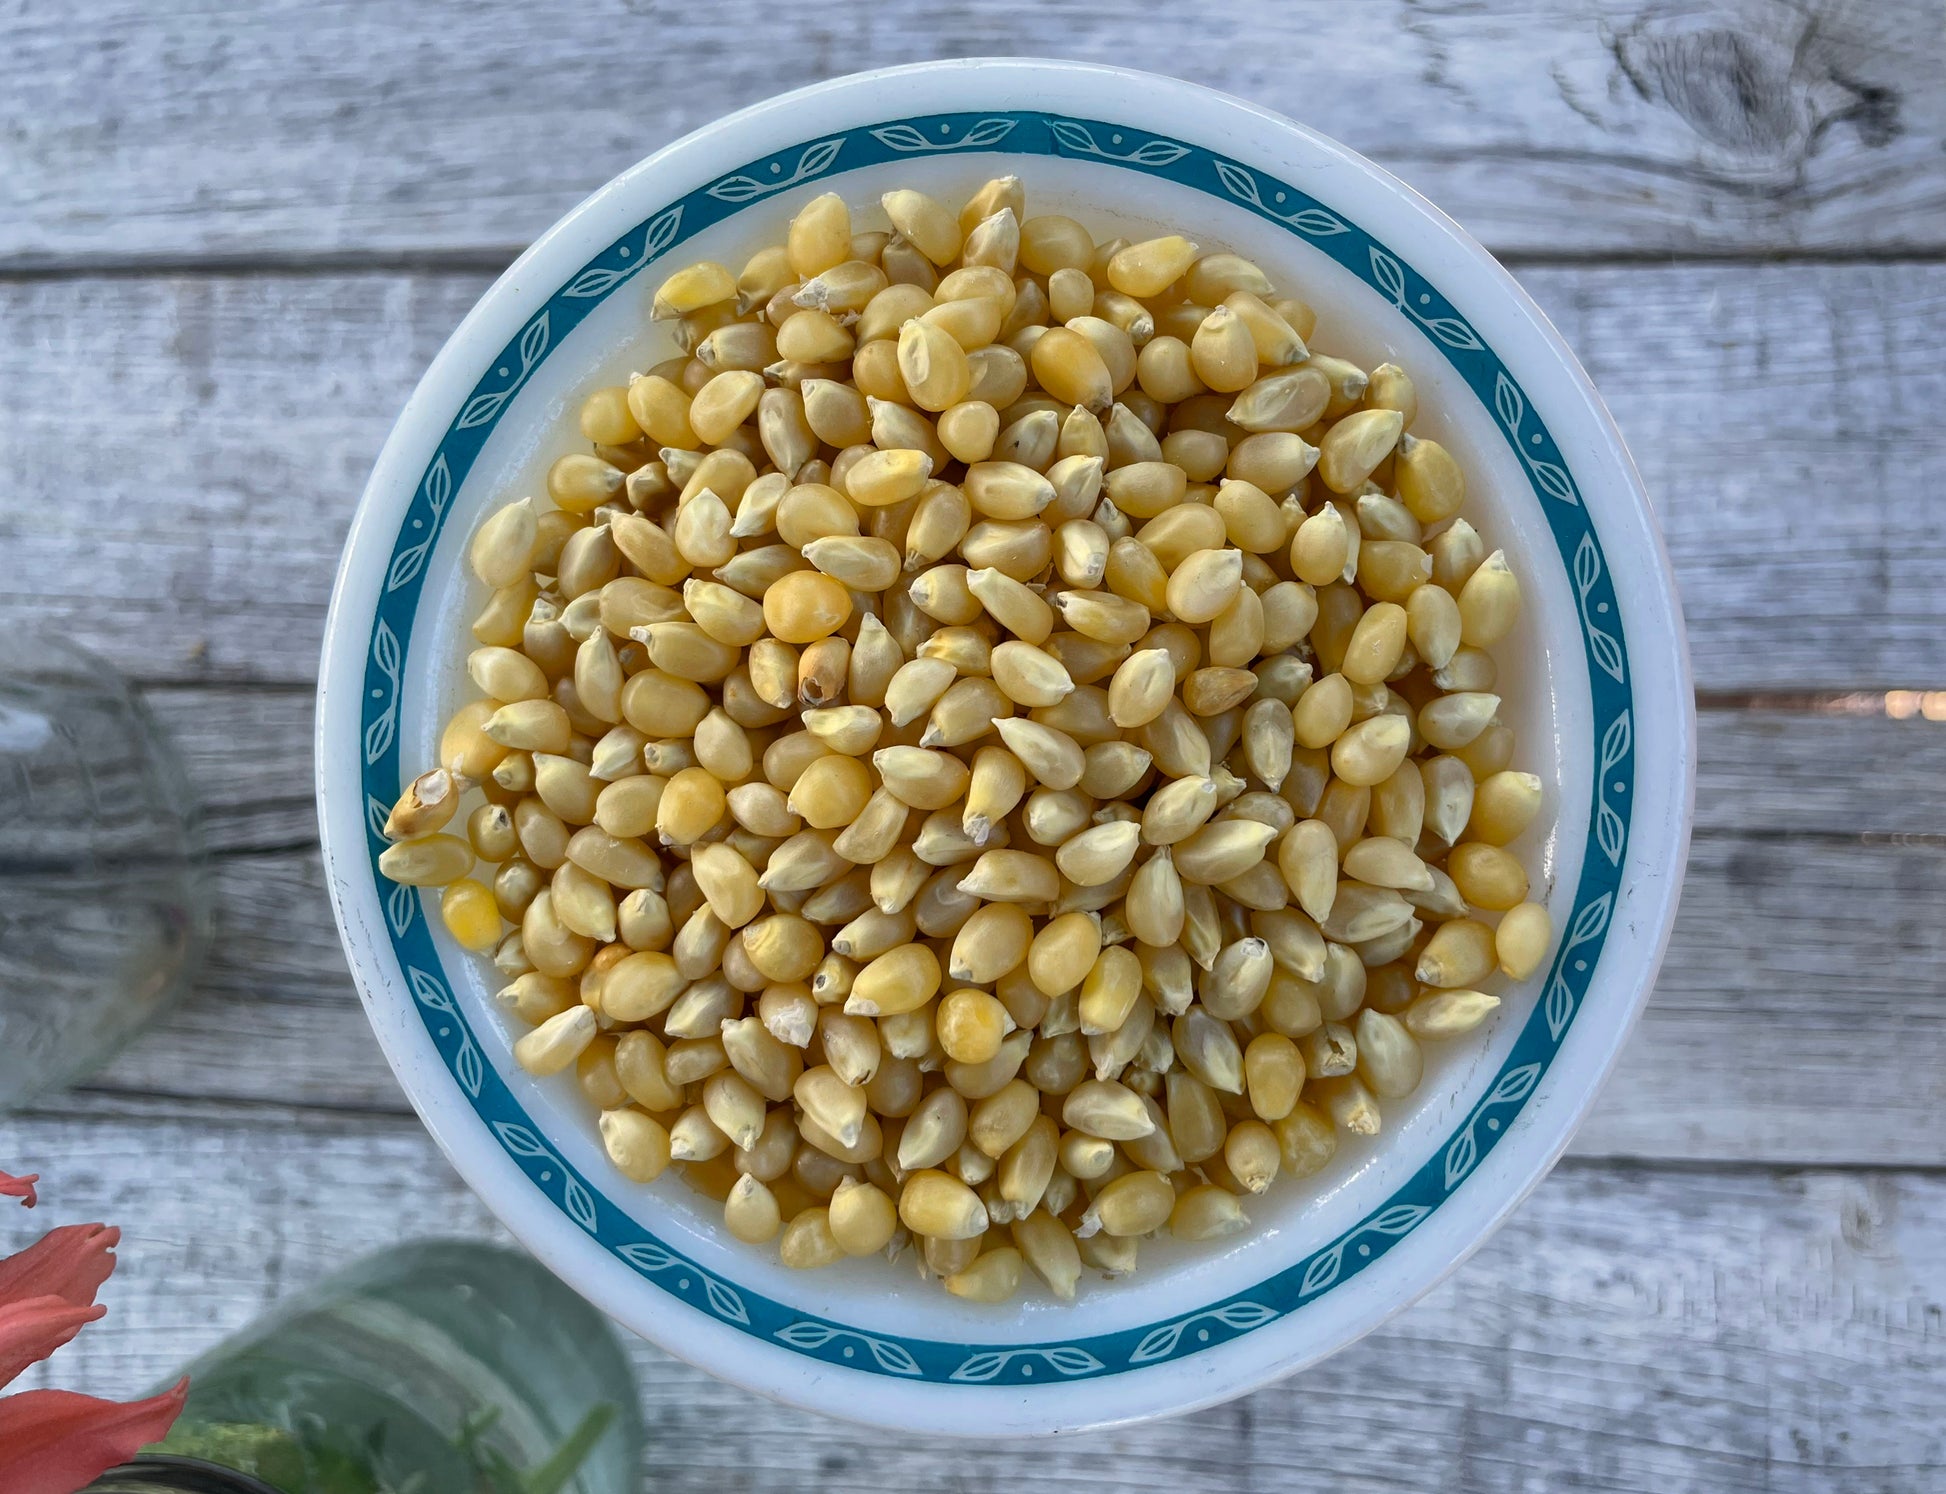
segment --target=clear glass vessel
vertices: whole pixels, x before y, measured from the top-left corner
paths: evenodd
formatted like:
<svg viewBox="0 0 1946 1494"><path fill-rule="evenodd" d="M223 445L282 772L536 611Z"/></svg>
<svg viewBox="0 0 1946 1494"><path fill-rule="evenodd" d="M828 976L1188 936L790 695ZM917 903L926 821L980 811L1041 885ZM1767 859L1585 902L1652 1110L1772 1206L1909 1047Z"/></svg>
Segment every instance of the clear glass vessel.
<svg viewBox="0 0 1946 1494"><path fill-rule="evenodd" d="M0 633L0 1112L90 1074L187 988L209 936L211 900L198 815L175 755L142 704L110 666L85 650L44 634Z"/></svg>
<svg viewBox="0 0 1946 1494"><path fill-rule="evenodd" d="M471 1242L427 1241L399 1246L355 1265L256 1322L191 1365L189 1402L170 1435L154 1452L177 1463L142 1459L94 1486L94 1494L158 1494L165 1490L260 1494L252 1485L222 1482L224 1469L246 1476L277 1494L635 1494L643 1437L635 1379L611 1323L523 1252Z"/></svg>

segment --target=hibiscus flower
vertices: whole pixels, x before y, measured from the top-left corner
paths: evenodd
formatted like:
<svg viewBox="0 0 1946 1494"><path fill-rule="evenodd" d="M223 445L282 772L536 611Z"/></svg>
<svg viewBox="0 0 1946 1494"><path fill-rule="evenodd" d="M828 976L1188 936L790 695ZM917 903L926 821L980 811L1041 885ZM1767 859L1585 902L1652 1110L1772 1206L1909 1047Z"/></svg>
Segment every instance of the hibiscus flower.
<svg viewBox="0 0 1946 1494"><path fill-rule="evenodd" d="M106 1470L123 1463L143 1447L162 1439L184 1407L187 1379L165 1393L134 1403L119 1403L59 1390L38 1390L0 1396L0 1488L11 1494L73 1494ZM113 1270L119 1231L98 1223L55 1228L20 1253L0 1258L0 1388L71 1340L83 1326L106 1313L94 1296ZM14 1177L0 1171L0 1197L16 1197L29 1209L36 1204L35 1176Z"/></svg>

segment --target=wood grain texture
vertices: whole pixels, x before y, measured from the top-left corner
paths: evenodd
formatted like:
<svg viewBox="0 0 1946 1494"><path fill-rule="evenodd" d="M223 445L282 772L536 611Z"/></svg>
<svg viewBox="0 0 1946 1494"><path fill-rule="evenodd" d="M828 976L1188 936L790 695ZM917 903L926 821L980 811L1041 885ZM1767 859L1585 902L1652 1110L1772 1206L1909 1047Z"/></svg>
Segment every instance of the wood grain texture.
<svg viewBox="0 0 1946 1494"><path fill-rule="evenodd" d="M13 407L0 435L0 545L16 564L0 618L27 617L71 630L141 679L299 681L313 679L325 605L343 536L373 457L420 372L486 283L481 276L363 275L125 278L0 282L0 381ZM1662 516L1684 598L1699 689L1712 691L1843 689L1940 684L1937 639L1946 623L1946 537L1934 495L1946 458L1946 265L1746 267L1648 266L1528 270L1525 279L1586 360L1620 421ZM76 502L82 483L96 484L102 503Z"/></svg>
<svg viewBox="0 0 1946 1494"><path fill-rule="evenodd" d="M1449 1494L1630 1493L1646 1489L1723 1494L1929 1494L1946 1453L1937 1407L1946 1395L1946 1180L1927 1173L1665 1169L1567 1162L1470 1263L1420 1303L1326 1365L1226 1406L1148 1426L1046 1442L961 1443L875 1432L768 1405L631 1340L650 1437L650 1489L671 1494L816 1488L1134 1490L1283 1494L1300 1469L1303 1487ZM157 1380L282 1297L403 1236L499 1234L413 1121L267 1108L247 1116L152 1104L105 1115L28 1116L9 1138L18 1156L44 1174L44 1224L100 1217L123 1227L119 1270L103 1295L111 1315L25 1381L127 1395Z"/></svg>
<svg viewBox="0 0 1946 1494"><path fill-rule="evenodd" d="M858 68L968 54L1048 55L1158 69L1237 94L1315 126L1391 167L1498 250L1517 254L1936 250L1946 243L1946 98L1936 85L1946 48L1932 0L1794 4L1779 0L1525 0L1505 6L1251 2L1209 9L1173 27L1134 0L978 0L827 7L798 16L743 0L698 9L652 0L601 0L581 6L356 3L186 10L161 0L113 0L77 29L55 8L8 6L0 27L13 85L0 94L0 263L18 266L466 256L470 262L503 261L600 182L676 137L751 101Z"/></svg>
<svg viewBox="0 0 1946 1494"><path fill-rule="evenodd" d="M1775 1162L1946 1165L1946 1141L1934 1121L1946 1098L1946 946L1935 912L1946 897L1946 808L1935 786L1946 767L1946 729L1929 722L1711 711L1703 713L1698 832L1676 932L1656 994L1602 1103L1574 1143L1578 1155ZM275 691L227 692L156 691L199 784L277 784L279 795L211 809L212 831L231 848L218 862L219 938L197 993L93 1082L98 1090L398 1111L405 1104L379 1054L346 974L311 838L303 715ZM1834 764L1899 763L1884 776L1834 771ZM226 766L255 751L280 761L277 770Z"/></svg>

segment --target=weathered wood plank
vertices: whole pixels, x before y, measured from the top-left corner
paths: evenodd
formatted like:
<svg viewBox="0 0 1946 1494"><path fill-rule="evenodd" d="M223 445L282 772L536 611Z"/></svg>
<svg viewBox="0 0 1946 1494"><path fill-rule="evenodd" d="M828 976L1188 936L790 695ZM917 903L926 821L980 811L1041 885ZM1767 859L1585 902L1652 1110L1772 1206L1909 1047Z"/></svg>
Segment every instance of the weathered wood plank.
<svg viewBox="0 0 1946 1494"><path fill-rule="evenodd" d="M633 1341L658 1490L872 1488L1221 1490L1226 1494L1282 1494L1298 1468L1316 1486L1475 1494L1570 1488L1593 1491L1710 1490L1714 1494L1924 1494L1935 1487L1946 1444L1936 1408L1946 1392L1946 1180L1929 1174L1672 1170L1567 1162L1465 1268L1407 1313L1320 1368L1229 1405L1164 1423L1047 1443L943 1444L932 1438L873 1433L770 1405ZM46 1223L101 1217L123 1227L119 1271L104 1293L110 1316L26 1380L124 1396L154 1382L253 1316L358 1255L417 1235L497 1235L482 1205L454 1178L419 1127L402 1119L332 1116L270 1108L241 1115L153 1105L108 1117L28 1115L9 1133L12 1158L42 1172Z"/></svg>
<svg viewBox="0 0 1946 1494"><path fill-rule="evenodd" d="M1776 0L1530 1L1506 7L1250 2L1173 25L1137 3L896 3L821 11L806 31L748 0L692 11L606 0L562 10L456 4L301 6L287 0L236 11L184 11L155 0L115 0L79 31L57 10L11 7L0 28L12 82L0 95L0 263L17 266L430 255L509 257L566 208L625 165L733 108L850 69L958 55L1050 55L1159 69L1254 99L1337 136L1398 172L1499 250L1518 254L1934 250L1946 242L1946 99L1936 85L1946 46L1929 0L1805 9Z"/></svg>
<svg viewBox="0 0 1946 1494"><path fill-rule="evenodd" d="M1937 844L1866 844L1842 838L1778 839L1708 832L1693 849L1681 916L1657 992L1604 1099L1575 1143L1580 1155L1774 1162L1946 1165L1946 1143L1935 1121L1946 1098L1946 991L1939 976L1946 953L1936 914L1946 894L1946 851ZM193 997L92 1082L100 1090L387 1109L404 1103L376 1048L345 971L314 851L283 851L225 857L219 864L220 929L212 962Z"/></svg>
<svg viewBox="0 0 1946 1494"><path fill-rule="evenodd" d="M13 405L0 435L0 543L14 566L0 615L66 628L145 680L313 679L324 608L346 525L373 455L426 362L484 285L481 276L373 276L123 278L0 283L0 380ZM1529 270L1527 280L1602 382L1661 510L1686 603L1699 687L1707 691L1886 687L1937 684L1939 630L1946 625L1946 544L1931 496L1946 459L1946 265L1679 267Z"/></svg>

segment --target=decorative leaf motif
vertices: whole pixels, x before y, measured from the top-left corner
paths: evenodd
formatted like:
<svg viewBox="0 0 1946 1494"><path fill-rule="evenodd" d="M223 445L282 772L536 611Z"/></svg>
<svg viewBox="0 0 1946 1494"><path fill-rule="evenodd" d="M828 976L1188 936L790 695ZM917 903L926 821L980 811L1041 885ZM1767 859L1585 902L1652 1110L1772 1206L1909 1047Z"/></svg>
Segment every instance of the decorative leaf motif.
<svg viewBox="0 0 1946 1494"><path fill-rule="evenodd" d="M598 299L608 294L614 287L633 276L662 253L677 237L684 205L678 203L650 220L640 254L617 268L589 268L563 289L562 295L573 298Z"/></svg>
<svg viewBox="0 0 1946 1494"><path fill-rule="evenodd" d="M564 1206L574 1221L590 1234L598 1234L597 1215L592 1195L572 1174L564 1174L563 1185Z"/></svg>
<svg viewBox="0 0 1946 1494"><path fill-rule="evenodd" d="M811 145L804 152L792 177L793 184L810 179L825 172L835 160L842 148L845 138L841 136Z"/></svg>
<svg viewBox="0 0 1946 1494"><path fill-rule="evenodd" d="M1253 175L1244 168L1215 157L1212 164L1220 181L1233 196L1261 210L1264 206L1261 196Z"/></svg>
<svg viewBox="0 0 1946 1494"><path fill-rule="evenodd" d="M1009 134L1016 124L1013 119L995 117L980 120L966 132L956 144L955 148L973 148L995 144Z"/></svg>
<svg viewBox="0 0 1946 1494"><path fill-rule="evenodd" d="M1502 1075L1482 1103L1482 1108L1489 1105L1516 1104L1525 1100L1531 1093L1541 1077L1543 1064L1531 1063L1510 1070Z"/></svg>
<svg viewBox="0 0 1946 1494"><path fill-rule="evenodd" d="M1557 972L1550 982L1544 1005L1545 1014L1551 1036L1558 1043L1565 1031L1573 1015L1575 998L1572 991Z"/></svg>
<svg viewBox="0 0 1946 1494"><path fill-rule="evenodd" d="M550 328L549 315L544 309L541 314L524 330L519 343L521 366L520 375L522 379L530 372L546 350L550 339Z"/></svg>
<svg viewBox="0 0 1946 1494"><path fill-rule="evenodd" d="M1534 477L1536 483L1548 496L1566 504L1579 506L1578 496L1570 479L1564 469L1553 463L1535 458L1523 452L1523 457Z"/></svg>
<svg viewBox="0 0 1946 1494"><path fill-rule="evenodd" d="M1186 1318L1159 1326L1144 1336L1130 1355L1130 1364L1142 1364L1169 1357L1174 1351L1184 1331L1192 1319Z"/></svg>
<svg viewBox="0 0 1946 1494"><path fill-rule="evenodd" d="M367 815L368 831L374 838L382 841L386 839L385 827L390 815L390 806L374 796L367 794Z"/></svg>
<svg viewBox="0 0 1946 1494"><path fill-rule="evenodd" d="M453 1000L446 986L436 977L416 967L407 967L408 982L417 1000L429 1008L450 1014L455 1012Z"/></svg>
<svg viewBox="0 0 1946 1494"><path fill-rule="evenodd" d="M1585 608L1590 591L1599 579L1602 569L1602 562L1591 533L1583 532L1570 566L1578 593Z"/></svg>
<svg viewBox="0 0 1946 1494"><path fill-rule="evenodd" d="M496 1122L494 1128L509 1151L518 1156L534 1160L553 1160L552 1154L528 1128L506 1122Z"/></svg>
<svg viewBox="0 0 1946 1494"><path fill-rule="evenodd" d="M1620 645L1610 634L1590 623L1587 628L1589 649L1602 669L1619 683L1625 682L1625 661Z"/></svg>
<svg viewBox="0 0 1946 1494"><path fill-rule="evenodd" d="M1056 139L1069 150L1107 160L1160 169L1190 154L1188 148L1177 143L1159 138L1151 138L1131 151L1124 153L1104 148L1096 142L1090 130L1079 122L1065 119L1051 119L1048 126Z"/></svg>
<svg viewBox="0 0 1946 1494"><path fill-rule="evenodd" d="M1449 1192L1469 1173L1477 1160L1478 1150L1470 1121L1467 1126L1455 1137L1446 1154L1444 1173L1445 1188Z"/></svg>
<svg viewBox="0 0 1946 1494"><path fill-rule="evenodd" d="M734 174L714 184L708 189L709 195L732 204L745 203L763 195L770 190L779 190L784 184L780 183L772 188L746 175Z"/></svg>
<svg viewBox="0 0 1946 1494"><path fill-rule="evenodd" d="M792 1346L809 1351L822 1347L841 1335L839 1330L824 1324L810 1321L798 1321L774 1332L776 1338Z"/></svg>
<svg viewBox="0 0 1946 1494"><path fill-rule="evenodd" d="M1613 893L1605 893L1578 911L1570 927L1564 948L1564 952L1586 943L1599 936L1607 924L1613 904Z"/></svg>
<svg viewBox="0 0 1946 1494"><path fill-rule="evenodd" d="M1391 1236L1401 1236L1409 1232L1432 1211L1427 1207L1407 1204L1397 1204L1383 1210L1368 1221L1365 1228Z"/></svg>
<svg viewBox="0 0 1946 1494"><path fill-rule="evenodd" d="M988 1351L973 1355L961 1363L951 1374L950 1380L965 1383L984 1383L992 1381L999 1375L1013 1356L1012 1351Z"/></svg>
<svg viewBox="0 0 1946 1494"><path fill-rule="evenodd" d="M733 174L707 188L708 195L729 203L738 204L788 189L823 173L832 165L844 145L846 137L841 136L807 145L790 175L770 182L764 182L744 174Z"/></svg>
<svg viewBox="0 0 1946 1494"><path fill-rule="evenodd" d="M925 150L930 148L932 144L919 130L907 124L895 124L871 130L871 134L890 149L906 152Z"/></svg>
<svg viewBox="0 0 1946 1494"><path fill-rule="evenodd" d="M398 639L391 627L381 619L377 624L374 635L372 658L382 674L396 686L400 678L402 656Z"/></svg>
<svg viewBox="0 0 1946 1494"><path fill-rule="evenodd" d="M1323 209L1313 208L1302 210L1282 220L1306 234L1315 237L1327 237L1348 232L1348 225Z"/></svg>
<svg viewBox="0 0 1946 1494"><path fill-rule="evenodd" d="M518 391L546 352L551 336L549 314L545 309L523 331L517 345L520 368L506 387L496 392L478 394L469 400L455 423L455 429L469 429L491 422Z"/></svg>
<svg viewBox="0 0 1946 1494"><path fill-rule="evenodd" d="M1091 1353L1077 1346L1069 1345L1037 1351L1048 1364L1063 1374L1071 1377L1093 1373L1103 1368L1103 1363Z"/></svg>
<svg viewBox="0 0 1946 1494"><path fill-rule="evenodd" d="M646 1274L654 1274L684 1263L681 1258L655 1241L637 1241L618 1246L617 1253L637 1269Z"/></svg>
<svg viewBox="0 0 1946 1494"><path fill-rule="evenodd" d="M1525 401L1519 390L1503 371L1496 374L1494 399L1496 411L1511 435L1517 437L1525 413Z"/></svg>
<svg viewBox="0 0 1946 1494"><path fill-rule="evenodd" d="M1404 271L1396 259L1374 245L1368 250L1374 278L1380 289L1386 292L1401 310L1407 309L1407 297Z"/></svg>
<svg viewBox="0 0 1946 1494"><path fill-rule="evenodd" d="M1583 533L1572 562L1572 571L1579 596L1579 608L1590 652L1603 670L1620 683L1625 683L1625 659L1620 645L1615 638L1595 624L1590 609L1590 593L1598 581L1602 570L1602 563L1591 533Z"/></svg>
<svg viewBox="0 0 1946 1494"><path fill-rule="evenodd" d="M1300 1296L1310 1296L1327 1288L1337 1280L1342 1267L1343 1240L1329 1250L1321 1253L1313 1259L1306 1271L1300 1285Z"/></svg>
<svg viewBox="0 0 1946 1494"><path fill-rule="evenodd" d="M713 1277L705 1275L703 1279L706 1297L713 1311L726 1320L746 1325L750 1322L747 1310L739 1294Z"/></svg>
<svg viewBox="0 0 1946 1494"><path fill-rule="evenodd" d="M1605 731L1600 748L1596 834L1603 850L1613 864L1619 865L1625 845L1626 827L1622 818L1609 802L1610 785L1609 772L1624 760L1632 746L1632 727L1630 713L1625 709Z"/></svg>
<svg viewBox="0 0 1946 1494"><path fill-rule="evenodd" d="M985 1351L971 1356L952 1372L949 1379L964 1383L988 1383L998 1378L1010 1363L1018 1358L1039 1358L1062 1375L1071 1377L1095 1373L1105 1368L1102 1362L1086 1350L1074 1345L1064 1345L1051 1348Z"/></svg>
<svg viewBox="0 0 1946 1494"><path fill-rule="evenodd" d="M387 900L387 917L396 937L402 937L413 923L419 904L416 889L402 884L394 886Z"/></svg>
<svg viewBox="0 0 1946 1494"><path fill-rule="evenodd" d="M1082 125L1074 121L1063 119L1050 119L1049 127L1056 140L1069 149L1097 156L1102 153L1095 143L1090 132Z"/></svg>
<svg viewBox="0 0 1946 1494"><path fill-rule="evenodd" d="M561 292L562 296L584 299L598 299L605 296L617 285L631 277L641 266L626 265L618 268L590 268L575 277Z"/></svg>
<svg viewBox="0 0 1946 1494"><path fill-rule="evenodd" d="M646 263L656 258L677 239L683 212L682 204L678 203L652 220L645 235L641 263Z"/></svg>
<svg viewBox="0 0 1946 1494"><path fill-rule="evenodd" d="M396 732L397 705L395 699L367 728L364 738L365 760L368 765L376 762L392 746Z"/></svg>
<svg viewBox="0 0 1946 1494"><path fill-rule="evenodd" d="M1130 1364L1147 1363L1172 1356L1186 1330L1197 1322L1212 1318L1233 1329L1245 1332L1277 1317L1275 1309L1251 1301L1236 1301L1156 1327L1144 1336L1130 1356Z"/></svg>
<svg viewBox="0 0 1946 1494"><path fill-rule="evenodd" d="M1611 863L1619 866L1625 848L1626 826L1618 813L1604 800L1597 808L1596 833L1599 844Z"/></svg>
<svg viewBox="0 0 1946 1494"><path fill-rule="evenodd" d="M1247 1330L1261 1325L1272 1320L1278 1315L1275 1309L1263 1304L1249 1301L1239 1301L1224 1305L1214 1310L1213 1315L1229 1327L1240 1330Z"/></svg>
<svg viewBox="0 0 1946 1494"><path fill-rule="evenodd" d="M474 1099L478 1099L482 1090L484 1079L484 1066L482 1056L470 1036L464 1036L455 1063L455 1072L465 1092Z"/></svg>
<svg viewBox="0 0 1946 1494"><path fill-rule="evenodd" d="M508 392L478 394L472 398L463 408L455 424L456 429L470 429L489 422L495 418L508 398Z"/></svg>
<svg viewBox="0 0 1946 1494"><path fill-rule="evenodd" d="M1439 341L1452 348L1473 351L1482 350L1484 346L1469 325L1459 318L1439 317L1416 317Z"/></svg>
<svg viewBox="0 0 1946 1494"><path fill-rule="evenodd" d="M909 1351L899 1344L874 1337L860 1335L868 1345L876 1362L889 1372L904 1375L918 1375L922 1373L921 1366Z"/></svg>

